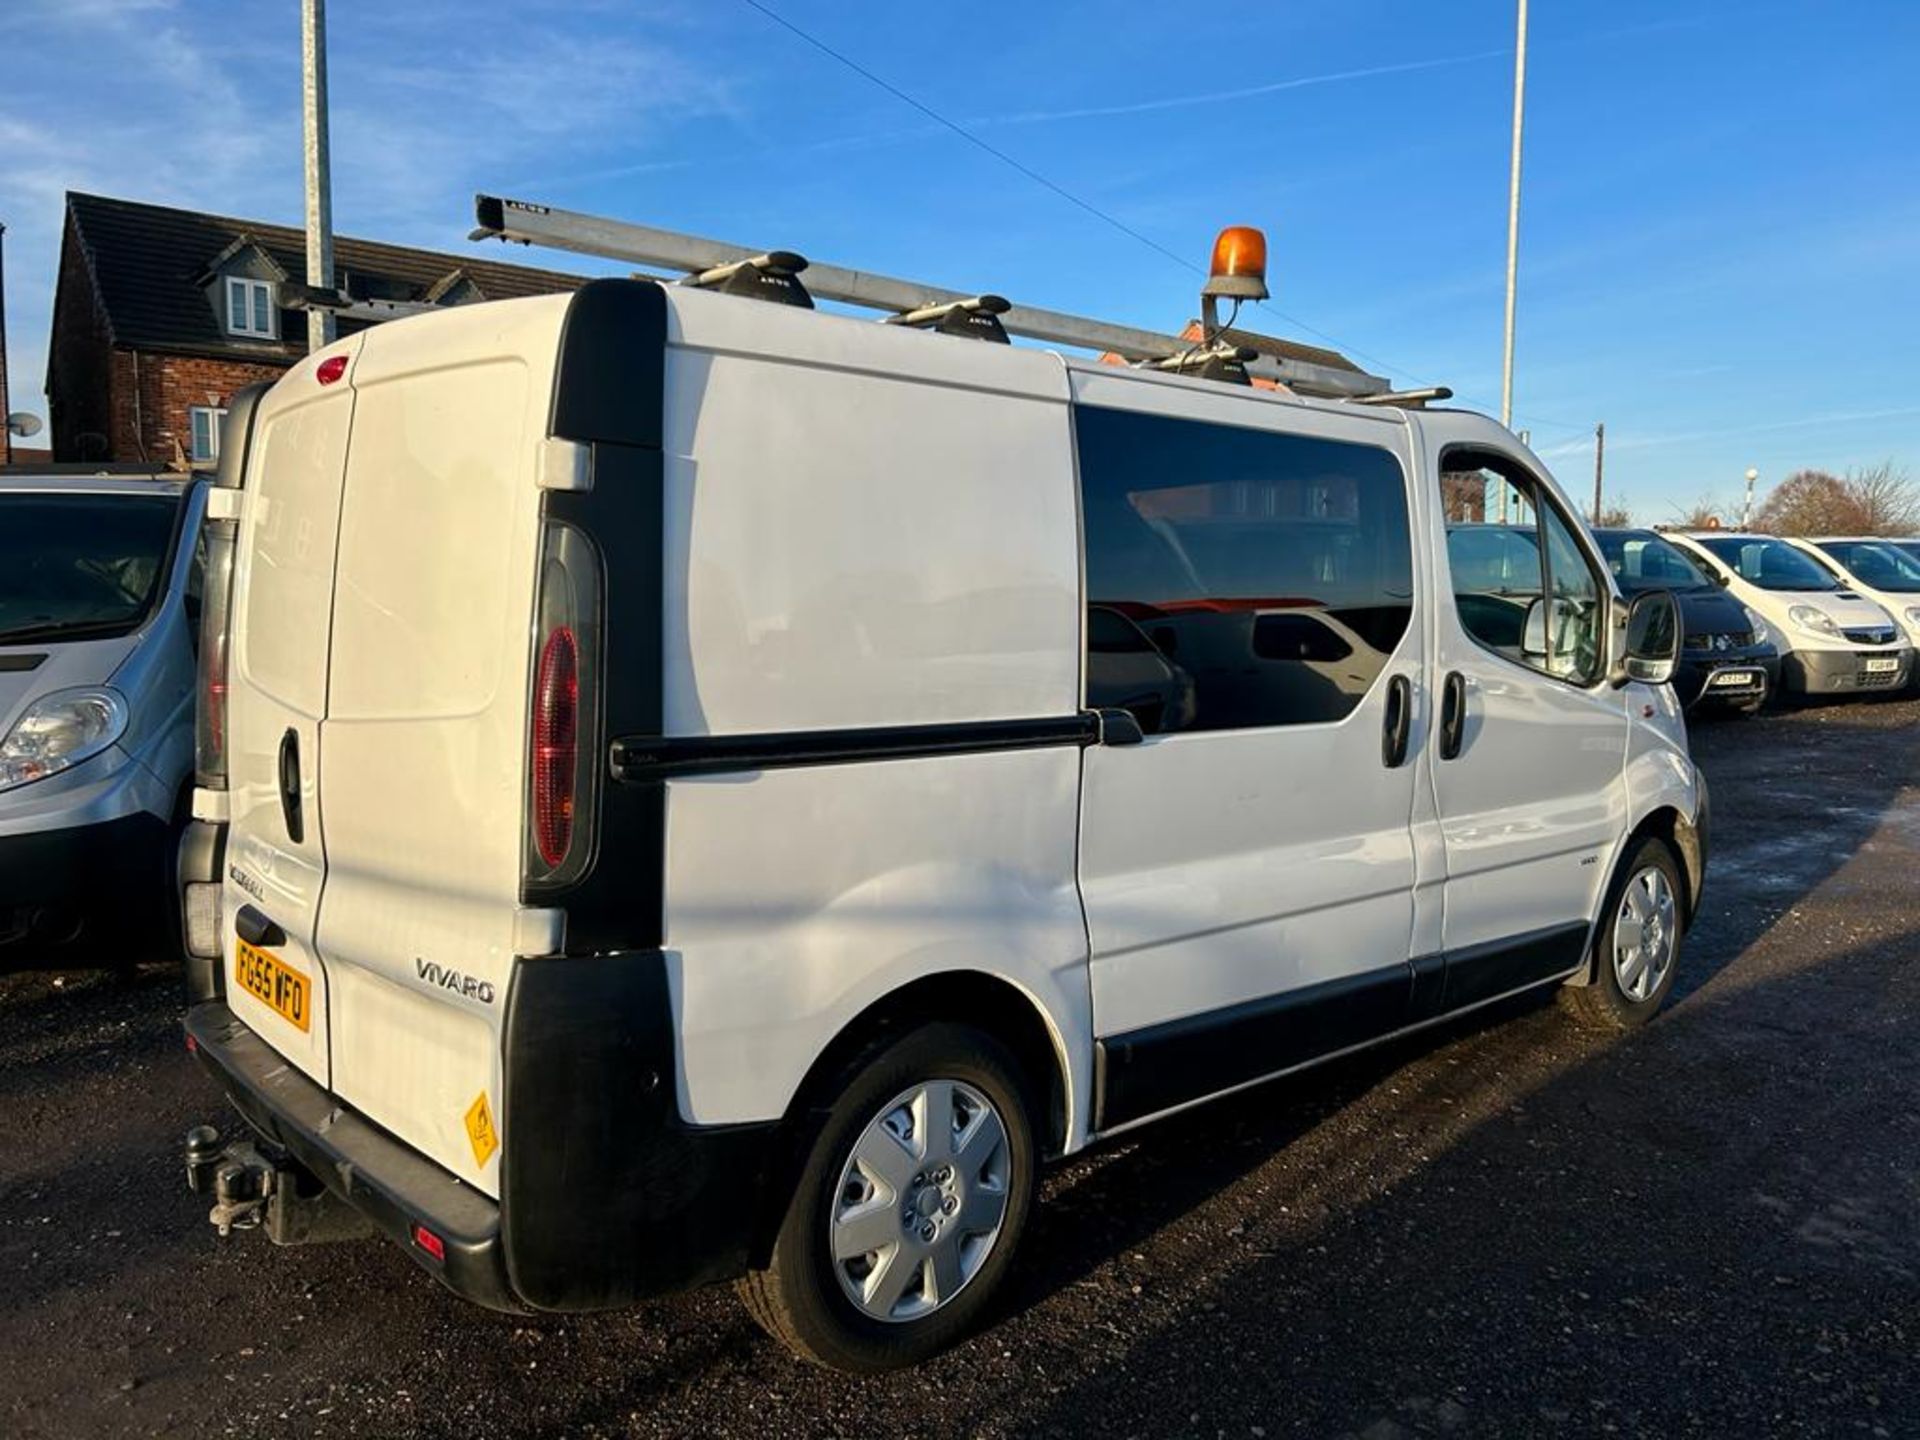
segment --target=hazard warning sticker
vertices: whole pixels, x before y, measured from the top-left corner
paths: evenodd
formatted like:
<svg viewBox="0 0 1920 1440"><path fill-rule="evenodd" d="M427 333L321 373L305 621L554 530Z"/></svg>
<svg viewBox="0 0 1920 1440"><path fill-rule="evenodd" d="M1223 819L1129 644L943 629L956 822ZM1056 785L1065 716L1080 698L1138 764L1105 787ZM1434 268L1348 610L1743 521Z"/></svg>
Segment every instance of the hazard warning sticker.
<svg viewBox="0 0 1920 1440"><path fill-rule="evenodd" d="M482 1090L465 1114L464 1123L478 1167L483 1168L498 1148L499 1142L486 1093Z"/></svg>

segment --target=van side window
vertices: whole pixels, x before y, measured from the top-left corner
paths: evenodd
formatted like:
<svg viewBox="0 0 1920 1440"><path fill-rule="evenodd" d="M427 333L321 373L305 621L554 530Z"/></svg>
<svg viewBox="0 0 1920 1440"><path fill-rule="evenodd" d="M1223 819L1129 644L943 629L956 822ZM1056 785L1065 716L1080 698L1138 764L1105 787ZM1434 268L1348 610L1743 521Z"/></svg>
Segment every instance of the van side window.
<svg viewBox="0 0 1920 1440"><path fill-rule="evenodd" d="M1129 709L1148 734L1338 721L1349 714L1373 685L1408 627L1412 608L1411 546L1404 470L1390 452L1378 447L1081 405L1075 412L1086 555L1088 705Z"/></svg>
<svg viewBox="0 0 1920 1440"><path fill-rule="evenodd" d="M1506 456L1454 450L1442 456L1441 487L1455 606L1463 627L1484 646L1517 663L1582 686L1597 682L1605 666L1606 587L1577 541L1571 523L1539 481Z"/></svg>

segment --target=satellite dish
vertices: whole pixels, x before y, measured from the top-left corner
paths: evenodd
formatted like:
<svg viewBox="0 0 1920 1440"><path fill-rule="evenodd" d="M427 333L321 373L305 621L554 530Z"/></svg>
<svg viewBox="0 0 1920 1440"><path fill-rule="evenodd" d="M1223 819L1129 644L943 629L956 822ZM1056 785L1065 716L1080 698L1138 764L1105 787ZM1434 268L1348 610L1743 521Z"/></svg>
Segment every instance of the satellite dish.
<svg viewBox="0 0 1920 1440"><path fill-rule="evenodd" d="M22 438L29 438L37 434L42 429L42 422L38 416L28 412L15 412L8 415L6 423L8 432Z"/></svg>

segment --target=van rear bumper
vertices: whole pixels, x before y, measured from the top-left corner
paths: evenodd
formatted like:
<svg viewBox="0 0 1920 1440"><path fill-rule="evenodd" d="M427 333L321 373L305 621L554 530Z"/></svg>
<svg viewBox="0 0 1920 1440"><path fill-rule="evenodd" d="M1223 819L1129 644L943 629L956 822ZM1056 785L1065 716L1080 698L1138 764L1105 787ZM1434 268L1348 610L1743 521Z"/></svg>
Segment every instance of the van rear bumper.
<svg viewBox="0 0 1920 1440"><path fill-rule="evenodd" d="M516 960L505 1016L500 1203L496 1203L353 1110L289 1064L217 999L191 1006L184 1022L189 1043L251 1127L288 1153L458 1295L497 1310L581 1311L605 1309L738 1276L766 1259L799 1166L791 1129L780 1121L711 1127L690 1126L678 1115L674 1033L665 958L659 950ZM445 1244L443 1263L414 1242L414 1225L423 1225Z"/></svg>
<svg viewBox="0 0 1920 1440"><path fill-rule="evenodd" d="M217 1000L190 1008L184 1023L189 1046L251 1127L285 1151L455 1293L493 1310L523 1310L507 1279L498 1205L349 1109L289 1064ZM444 1261L437 1260L414 1242L414 1226L423 1225L444 1242Z"/></svg>

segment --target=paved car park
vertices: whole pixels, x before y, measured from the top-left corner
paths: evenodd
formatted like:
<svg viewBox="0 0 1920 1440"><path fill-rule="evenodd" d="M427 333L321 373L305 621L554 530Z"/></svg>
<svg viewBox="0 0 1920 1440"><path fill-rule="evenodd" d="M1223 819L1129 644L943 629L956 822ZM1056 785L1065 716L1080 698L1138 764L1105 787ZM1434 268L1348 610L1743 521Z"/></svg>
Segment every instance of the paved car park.
<svg viewBox="0 0 1920 1440"><path fill-rule="evenodd" d="M217 1112L214 1089L181 1051L173 973L13 975L0 983L0 1431L21 1437L172 1433L262 1435L1182 1435L1911 1434L1920 1398L1920 702L1825 707L1694 729L1694 747L1713 785L1714 845L1705 911L1689 941L1675 1003L1649 1029L1619 1040L1575 1031L1552 1004L1529 1003L1184 1115L1059 1168L1029 1235L1011 1314L996 1328L919 1371L860 1382L799 1366L761 1335L723 1289L604 1317L516 1320L455 1302L384 1242L274 1251L258 1234L217 1241L179 1177L178 1137Z"/></svg>

